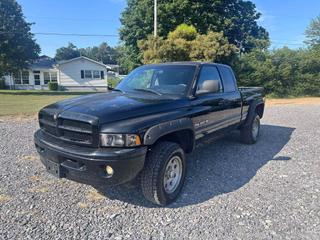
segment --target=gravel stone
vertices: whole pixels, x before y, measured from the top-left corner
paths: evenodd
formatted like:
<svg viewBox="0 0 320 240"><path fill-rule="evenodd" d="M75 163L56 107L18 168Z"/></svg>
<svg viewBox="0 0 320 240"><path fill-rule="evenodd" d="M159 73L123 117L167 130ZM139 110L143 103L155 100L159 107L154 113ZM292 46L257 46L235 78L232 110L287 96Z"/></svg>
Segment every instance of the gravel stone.
<svg viewBox="0 0 320 240"><path fill-rule="evenodd" d="M242 145L239 140L239 132L235 132L228 136L216 141L208 140L204 143L199 143L195 151L188 156L188 170L186 182L181 195L174 203L166 207L160 207L153 205L144 199L136 183L116 187L90 186L81 184L64 179L57 179L47 173L42 165L34 148L33 134L38 127L36 120L8 121L0 121L0 239L221 239L320 239L320 106L302 105L267 106L262 123L260 141L254 145Z"/></svg>

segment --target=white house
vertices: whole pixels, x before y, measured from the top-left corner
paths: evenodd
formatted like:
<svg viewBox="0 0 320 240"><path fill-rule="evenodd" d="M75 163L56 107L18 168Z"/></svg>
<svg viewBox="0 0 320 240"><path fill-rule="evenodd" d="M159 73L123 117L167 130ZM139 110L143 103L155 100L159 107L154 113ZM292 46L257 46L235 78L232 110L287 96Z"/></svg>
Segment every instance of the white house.
<svg viewBox="0 0 320 240"><path fill-rule="evenodd" d="M58 85L68 90L103 90L107 88L108 84L107 78L108 74L112 67L83 56L64 61L58 62L51 58L46 56L42 56L36 61L30 65L28 69L19 71L19 72L5 78L6 80L6 84L12 89L48 89L48 82L58 82Z"/></svg>

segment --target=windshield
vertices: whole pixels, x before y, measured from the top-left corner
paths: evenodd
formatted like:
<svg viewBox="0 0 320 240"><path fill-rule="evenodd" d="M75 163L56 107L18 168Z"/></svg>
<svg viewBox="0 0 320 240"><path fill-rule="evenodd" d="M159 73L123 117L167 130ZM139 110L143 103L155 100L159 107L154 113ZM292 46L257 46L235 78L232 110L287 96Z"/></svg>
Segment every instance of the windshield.
<svg viewBox="0 0 320 240"><path fill-rule="evenodd" d="M174 95L181 96L185 95L193 79L196 70L196 66L188 65L151 65L138 68L133 71L125 78L120 82L116 88L125 92L129 92L133 91L159 95Z"/></svg>

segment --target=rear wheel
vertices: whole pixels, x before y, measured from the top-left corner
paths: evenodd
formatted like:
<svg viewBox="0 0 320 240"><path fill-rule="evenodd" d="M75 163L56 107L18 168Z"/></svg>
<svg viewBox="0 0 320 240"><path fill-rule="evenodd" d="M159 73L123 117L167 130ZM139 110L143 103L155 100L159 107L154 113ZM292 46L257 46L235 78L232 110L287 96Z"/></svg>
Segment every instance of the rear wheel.
<svg viewBox="0 0 320 240"><path fill-rule="evenodd" d="M256 114L247 126L241 129L241 141L247 144L252 144L256 143L259 137L260 133L260 117Z"/></svg>
<svg viewBox="0 0 320 240"><path fill-rule="evenodd" d="M156 204L161 205L166 205L170 203L175 200L178 196L182 188L184 182L186 170L186 165L185 154L181 147L177 144L172 142L160 142L148 153L144 170L142 171L141 178L142 191L145 197L150 201Z"/></svg>

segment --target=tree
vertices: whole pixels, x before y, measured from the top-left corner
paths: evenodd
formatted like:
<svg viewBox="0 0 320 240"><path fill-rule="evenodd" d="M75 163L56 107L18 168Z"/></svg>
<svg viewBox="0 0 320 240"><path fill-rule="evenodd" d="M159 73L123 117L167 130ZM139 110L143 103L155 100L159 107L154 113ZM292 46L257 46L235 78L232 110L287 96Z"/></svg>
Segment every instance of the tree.
<svg viewBox="0 0 320 240"><path fill-rule="evenodd" d="M67 60L78 57L80 56L80 52L77 48L76 46L71 43L69 43L67 47L62 47L56 50L56 53L55 58L57 61L66 60Z"/></svg>
<svg viewBox="0 0 320 240"><path fill-rule="evenodd" d="M311 46L313 47L318 46L320 46L320 14L319 16L312 20L310 24L305 32L307 40L305 42Z"/></svg>
<svg viewBox="0 0 320 240"><path fill-rule="evenodd" d="M117 64L118 54L117 49L115 48L110 47L105 41L98 46L83 48L79 49L81 55L88 57L97 61L100 61L104 63L105 64Z"/></svg>
<svg viewBox="0 0 320 240"><path fill-rule="evenodd" d="M244 54L234 65L239 85L246 86L264 86L266 93L281 97L286 96L305 96L307 95L320 96L320 63L319 54L314 48L293 50L285 47L271 51L261 51L257 49L249 53Z"/></svg>
<svg viewBox="0 0 320 240"><path fill-rule="evenodd" d="M195 26L200 34L205 34L209 31L218 32L223 32L229 43L237 46L243 52L249 52L255 47L256 39L260 39L265 40L265 48L269 46L268 35L265 29L258 25L257 21L260 17L260 13L258 13L254 4L250 1L238 0L178 0L172 1L162 0L158 0L158 33L160 37L165 37L179 25L184 23ZM121 15L121 20L122 26L120 30L120 37L124 42L130 55L128 58L136 64L140 64L141 56L139 54L138 41L147 39L147 36L153 33L153 0L127 0L127 6Z"/></svg>
<svg viewBox="0 0 320 240"><path fill-rule="evenodd" d="M110 47L105 41L98 46L89 47L83 48L78 49L74 44L70 43L69 43L67 47L62 47L56 50L56 55L55 57L57 61L72 59L80 56L84 56L100 62L103 62L105 64L117 64L119 57L119 52L116 48Z"/></svg>
<svg viewBox="0 0 320 240"><path fill-rule="evenodd" d="M207 61L226 62L230 61L237 51L237 48L233 45L228 43L228 40L224 37L222 32L218 33L210 31L206 34L199 34L194 27L183 24L178 26L175 30L169 33L166 39L162 37L154 37L150 35L147 40L143 40L138 43L143 55L143 63L152 63L172 61Z"/></svg>
<svg viewBox="0 0 320 240"><path fill-rule="evenodd" d="M34 35L30 32L30 28L32 24L26 22L22 12L21 7L15 0L0 0L0 76L17 71L26 67L33 60L37 58L40 52L40 48L38 44L34 41Z"/></svg>

